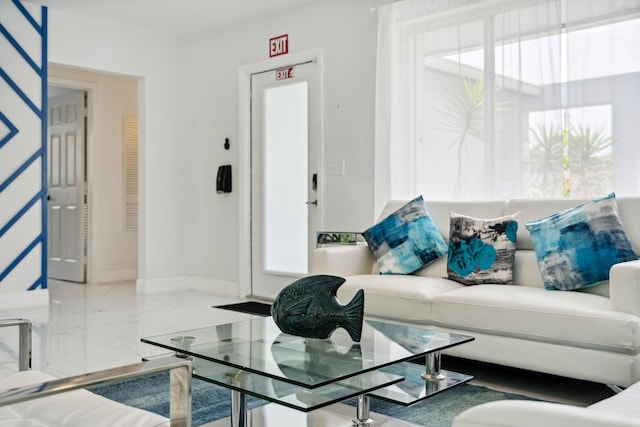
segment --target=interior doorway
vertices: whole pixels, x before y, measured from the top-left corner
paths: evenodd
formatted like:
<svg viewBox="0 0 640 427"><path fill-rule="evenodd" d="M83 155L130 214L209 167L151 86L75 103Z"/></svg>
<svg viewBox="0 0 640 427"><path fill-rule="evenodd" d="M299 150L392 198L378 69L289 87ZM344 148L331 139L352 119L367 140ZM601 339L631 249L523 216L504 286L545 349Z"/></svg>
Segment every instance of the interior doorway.
<svg viewBox="0 0 640 427"><path fill-rule="evenodd" d="M84 130L84 150L80 159L85 181L83 199L86 207L83 223L84 229L79 233L62 232L61 240L68 253L70 246L80 244L86 260L84 283L135 282L138 277L138 192L137 178L139 174L137 150L138 144L138 78L98 72L53 64L49 64L49 85L50 95L56 95L61 89L79 91L86 94L86 124Z"/></svg>

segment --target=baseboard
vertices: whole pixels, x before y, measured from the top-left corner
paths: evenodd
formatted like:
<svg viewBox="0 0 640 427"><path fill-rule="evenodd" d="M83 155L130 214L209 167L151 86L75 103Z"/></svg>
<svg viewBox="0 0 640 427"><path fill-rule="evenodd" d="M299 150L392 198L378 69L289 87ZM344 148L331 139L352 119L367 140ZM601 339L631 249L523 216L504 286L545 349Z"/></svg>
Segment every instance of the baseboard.
<svg viewBox="0 0 640 427"><path fill-rule="evenodd" d="M47 306L49 305L49 289L36 289L31 291L20 291L0 293L0 310L19 308L24 307Z"/></svg>
<svg viewBox="0 0 640 427"><path fill-rule="evenodd" d="M218 280L199 277L190 277L189 280L191 288L198 291L215 293L217 295L227 297L239 297L240 295L239 287L238 283Z"/></svg>
<svg viewBox="0 0 640 427"><path fill-rule="evenodd" d="M138 293L145 294L191 290L210 293L220 296L229 297L240 297L239 287L237 283L217 280L199 277L173 277L171 278L138 279L136 283L136 289Z"/></svg>
<svg viewBox="0 0 640 427"><path fill-rule="evenodd" d="M132 268L128 269L104 270L97 271L95 275L93 282L98 283L109 283L131 281L135 281L138 276L138 272L137 268Z"/></svg>

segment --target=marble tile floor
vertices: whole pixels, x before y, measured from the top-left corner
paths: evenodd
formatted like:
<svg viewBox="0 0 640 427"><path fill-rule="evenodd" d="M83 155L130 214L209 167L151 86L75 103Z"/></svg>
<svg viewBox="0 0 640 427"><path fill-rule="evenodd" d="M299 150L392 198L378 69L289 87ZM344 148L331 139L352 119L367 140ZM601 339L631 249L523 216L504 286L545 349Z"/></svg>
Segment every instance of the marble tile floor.
<svg viewBox="0 0 640 427"><path fill-rule="evenodd" d="M29 318L33 323L32 342L32 362L33 368L58 377L73 375L138 362L145 356L167 352L140 342L141 337L247 319L253 315L211 308L216 305L240 302L239 298L220 297L210 293L192 291L145 294L137 294L134 283L115 283L100 285L86 285L53 281L49 284L50 306L30 307L0 310L0 318ZM0 372L17 371L18 328L0 328Z"/></svg>
<svg viewBox="0 0 640 427"><path fill-rule="evenodd" d="M241 298L229 298L191 290L187 291L137 295L134 283L115 283L100 285L86 285L52 281L49 286L51 303L47 306L0 310L0 318L26 317L33 321L33 368L60 377L88 372L138 362L145 356L160 354L167 351L140 342L140 337L213 325L252 318L249 314L211 308L216 305L241 302ZM585 406L614 394L607 386L459 359L444 356L443 368L474 375L472 383L542 399L580 406ZM0 333L0 373L17 370L17 328L1 328Z"/></svg>

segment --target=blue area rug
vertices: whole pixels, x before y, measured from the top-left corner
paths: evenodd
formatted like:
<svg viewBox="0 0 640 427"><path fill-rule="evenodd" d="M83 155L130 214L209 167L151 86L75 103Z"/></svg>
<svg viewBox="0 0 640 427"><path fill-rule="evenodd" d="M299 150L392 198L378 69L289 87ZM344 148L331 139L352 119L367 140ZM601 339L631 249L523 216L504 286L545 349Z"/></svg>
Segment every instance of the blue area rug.
<svg viewBox="0 0 640 427"><path fill-rule="evenodd" d="M454 417L466 409L479 404L497 400L517 399L536 400L524 396L497 391L484 387L464 384L408 407L394 404L377 399L371 399L371 411L380 413L414 423L431 427L449 427ZM154 412L169 417L169 380L167 371L117 383L107 384L91 388L93 392L122 403ZM198 379L193 378L193 395L192 414L193 426L198 426L230 415L230 397L229 390ZM259 406L268 402L250 396L247 403L250 408ZM355 406L355 399L351 399L343 402Z"/></svg>

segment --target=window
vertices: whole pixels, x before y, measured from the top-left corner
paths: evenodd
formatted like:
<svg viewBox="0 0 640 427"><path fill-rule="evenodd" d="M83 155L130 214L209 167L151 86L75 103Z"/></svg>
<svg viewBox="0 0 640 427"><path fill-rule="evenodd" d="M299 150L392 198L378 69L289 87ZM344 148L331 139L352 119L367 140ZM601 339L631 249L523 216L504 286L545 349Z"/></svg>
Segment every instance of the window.
<svg viewBox="0 0 640 427"><path fill-rule="evenodd" d="M377 104L377 152L388 152L388 164L378 161L378 168L388 168L388 195L377 193L380 198L410 198L420 194L430 199L474 199L526 197L596 197L614 191L619 195L640 194L640 172L636 165L640 156L637 138L640 133L640 42L640 0L530 0L492 1L488 0L440 2L408 0L380 7Z"/></svg>

